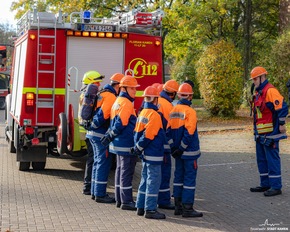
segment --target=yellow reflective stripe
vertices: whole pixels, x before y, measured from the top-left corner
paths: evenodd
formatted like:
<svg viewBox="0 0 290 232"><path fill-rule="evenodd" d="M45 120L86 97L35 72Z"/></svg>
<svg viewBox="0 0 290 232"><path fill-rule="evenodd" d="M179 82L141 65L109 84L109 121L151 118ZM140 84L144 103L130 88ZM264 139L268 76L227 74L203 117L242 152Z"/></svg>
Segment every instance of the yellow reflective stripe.
<svg viewBox="0 0 290 232"><path fill-rule="evenodd" d="M51 90L38 90L38 94L53 94L53 91Z"/></svg>
<svg viewBox="0 0 290 232"><path fill-rule="evenodd" d="M264 124L257 124L257 128L258 134L270 132L274 131L273 130L273 123L268 123Z"/></svg>
<svg viewBox="0 0 290 232"><path fill-rule="evenodd" d="M66 93L66 89L64 88L57 88L53 91L55 91L55 94L60 95L65 95Z"/></svg>
<svg viewBox="0 0 290 232"><path fill-rule="evenodd" d="M65 88L55 88L54 90L50 90L40 89L38 92L38 94L53 94L54 91L54 94L59 95L65 95L66 91ZM29 92L31 92L35 94L37 93L37 88L32 88L24 87L22 93L25 94Z"/></svg>
<svg viewBox="0 0 290 232"><path fill-rule="evenodd" d="M266 127L273 128L273 123L267 123L265 124L257 124L257 128L259 129L268 128Z"/></svg>
<svg viewBox="0 0 290 232"><path fill-rule="evenodd" d="M260 118L258 119L262 118L262 114L260 110L258 109L260 108L256 108L257 116L257 118Z"/></svg>
<svg viewBox="0 0 290 232"><path fill-rule="evenodd" d="M138 97L142 97L144 91L137 91L135 96Z"/></svg>
<svg viewBox="0 0 290 232"><path fill-rule="evenodd" d="M25 88L24 86L22 93L25 94L28 92L36 93L36 88Z"/></svg>
<svg viewBox="0 0 290 232"><path fill-rule="evenodd" d="M273 130L273 128L268 128L266 129L260 129L256 130L258 131L258 134L266 133L274 131Z"/></svg>

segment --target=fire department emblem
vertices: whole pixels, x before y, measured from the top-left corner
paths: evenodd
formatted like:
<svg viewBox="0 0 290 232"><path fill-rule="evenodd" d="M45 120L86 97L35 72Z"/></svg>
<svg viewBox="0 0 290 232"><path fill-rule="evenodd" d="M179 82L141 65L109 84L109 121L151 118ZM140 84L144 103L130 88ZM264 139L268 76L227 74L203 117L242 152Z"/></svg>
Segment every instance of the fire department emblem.
<svg viewBox="0 0 290 232"><path fill-rule="evenodd" d="M157 76L157 67L159 67L155 64L148 63L147 61L141 58L135 58L129 63L128 68L128 69L132 69L134 73L134 77L137 78L142 78L145 76Z"/></svg>

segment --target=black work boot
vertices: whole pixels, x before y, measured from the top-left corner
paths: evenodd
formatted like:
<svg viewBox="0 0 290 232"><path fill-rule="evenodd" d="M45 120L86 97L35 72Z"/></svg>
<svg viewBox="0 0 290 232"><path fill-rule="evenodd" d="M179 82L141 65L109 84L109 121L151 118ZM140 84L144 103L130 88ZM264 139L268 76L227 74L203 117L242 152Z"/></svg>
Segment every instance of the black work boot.
<svg viewBox="0 0 290 232"><path fill-rule="evenodd" d="M116 202L116 207L119 208L120 208L121 204L121 202L117 201Z"/></svg>
<svg viewBox="0 0 290 232"><path fill-rule="evenodd" d="M137 215L139 216L143 216L145 212L144 208L137 208Z"/></svg>
<svg viewBox="0 0 290 232"><path fill-rule="evenodd" d="M183 208L182 217L202 217L203 215L203 213L202 212L198 212L193 209L193 204L183 204Z"/></svg>
<svg viewBox="0 0 290 232"><path fill-rule="evenodd" d="M135 202L131 202L129 203L122 203L120 207L122 210L129 210L136 211L137 209L135 206Z"/></svg>
<svg viewBox="0 0 290 232"><path fill-rule="evenodd" d="M164 219L166 218L165 214L161 213L160 214L157 210L149 211L146 210L145 214L145 218L150 219Z"/></svg>
<svg viewBox="0 0 290 232"><path fill-rule="evenodd" d="M182 201L181 197L176 197L174 198L175 208L174 215L182 215L182 206L181 202L182 204L181 199Z"/></svg>
<svg viewBox="0 0 290 232"><path fill-rule="evenodd" d="M96 196L95 199L96 202L101 203L115 203L115 199L114 197L110 197L107 193L105 196L101 197Z"/></svg>
<svg viewBox="0 0 290 232"><path fill-rule="evenodd" d="M250 191L253 192L264 192L270 189L270 187L266 187L259 186L251 188L250 187Z"/></svg>
<svg viewBox="0 0 290 232"><path fill-rule="evenodd" d="M274 196L282 194L282 191L279 189L274 189L270 188L270 189L264 192L264 196L269 197L270 196Z"/></svg>

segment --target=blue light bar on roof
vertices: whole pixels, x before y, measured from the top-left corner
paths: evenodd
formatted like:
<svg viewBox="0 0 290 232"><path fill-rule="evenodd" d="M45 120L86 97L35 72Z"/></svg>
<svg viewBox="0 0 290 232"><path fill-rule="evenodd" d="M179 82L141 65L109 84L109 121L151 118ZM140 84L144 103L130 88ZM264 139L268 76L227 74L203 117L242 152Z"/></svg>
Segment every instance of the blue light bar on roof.
<svg viewBox="0 0 290 232"><path fill-rule="evenodd" d="M91 12L89 11L84 11L83 14L84 23L90 23L91 17Z"/></svg>

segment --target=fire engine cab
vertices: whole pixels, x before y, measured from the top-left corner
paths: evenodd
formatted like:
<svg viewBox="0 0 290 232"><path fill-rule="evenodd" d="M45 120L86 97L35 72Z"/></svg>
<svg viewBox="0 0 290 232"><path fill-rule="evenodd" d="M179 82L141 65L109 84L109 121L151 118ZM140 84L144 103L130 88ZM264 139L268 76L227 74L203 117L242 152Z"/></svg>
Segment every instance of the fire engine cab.
<svg viewBox="0 0 290 232"><path fill-rule="evenodd" d="M144 89L155 82L163 83L161 24L163 13L160 9L154 12L141 12L136 10L111 18L93 18L91 11L74 12L68 16L60 11L56 14L45 12L34 12L27 12L19 21L17 25L18 31L18 37L15 43L11 74L11 93L6 97L7 113L6 138L8 142L8 148L11 153L16 153L18 168L22 171L28 170L31 165L34 170L41 170L45 168L47 155L49 154L57 156L65 154L73 156L81 156L86 154L85 138L80 135L77 115L82 78L85 72L95 70L106 76L101 85L107 84L112 74L119 72L128 73L135 77L141 86L137 90L137 96L134 104L137 111L142 101L141 95Z"/></svg>

